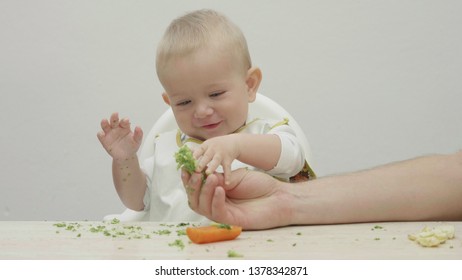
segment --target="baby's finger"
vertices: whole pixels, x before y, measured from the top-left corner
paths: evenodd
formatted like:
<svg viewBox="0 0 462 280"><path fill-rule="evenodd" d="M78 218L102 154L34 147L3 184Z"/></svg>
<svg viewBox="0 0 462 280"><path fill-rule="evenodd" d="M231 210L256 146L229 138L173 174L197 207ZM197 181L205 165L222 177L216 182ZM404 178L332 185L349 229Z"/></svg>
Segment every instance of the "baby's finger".
<svg viewBox="0 0 462 280"><path fill-rule="evenodd" d="M133 135L135 142L136 142L140 144L141 144L143 137L143 133L142 129L138 126L136 126L134 130L134 137Z"/></svg>
<svg viewBox="0 0 462 280"><path fill-rule="evenodd" d="M109 131L110 133L111 127L108 120L107 119L103 119L101 122L101 127L104 133L107 134Z"/></svg>
<svg viewBox="0 0 462 280"><path fill-rule="evenodd" d="M119 123L119 126L123 128L130 128L130 122L128 118L126 118L122 119Z"/></svg>
<svg viewBox="0 0 462 280"><path fill-rule="evenodd" d="M224 177L224 183L225 185L229 185L230 184L231 170L231 164L227 163L225 163L221 166L223 167Z"/></svg>
<svg viewBox="0 0 462 280"><path fill-rule="evenodd" d="M97 133L97 137L102 144L103 142L103 138L104 140L105 135L104 131L100 131Z"/></svg>
<svg viewBox="0 0 462 280"><path fill-rule="evenodd" d="M215 169L216 171L219 165L220 167L221 161L221 156L219 155L215 155L211 161L207 164L207 170L204 172L208 175L209 175L215 172Z"/></svg>
<svg viewBox="0 0 462 280"><path fill-rule="evenodd" d="M205 151L205 148L202 146L200 146L196 148L193 151L193 157L197 159L202 156Z"/></svg>
<svg viewBox="0 0 462 280"><path fill-rule="evenodd" d="M110 118L110 124L112 128L117 128L115 127L119 126L119 117L117 112L116 112L112 114Z"/></svg>
<svg viewBox="0 0 462 280"><path fill-rule="evenodd" d="M197 172L201 172L211 161L213 157L212 155L207 155L209 154L205 153L198 159L197 164L198 162L196 170Z"/></svg>

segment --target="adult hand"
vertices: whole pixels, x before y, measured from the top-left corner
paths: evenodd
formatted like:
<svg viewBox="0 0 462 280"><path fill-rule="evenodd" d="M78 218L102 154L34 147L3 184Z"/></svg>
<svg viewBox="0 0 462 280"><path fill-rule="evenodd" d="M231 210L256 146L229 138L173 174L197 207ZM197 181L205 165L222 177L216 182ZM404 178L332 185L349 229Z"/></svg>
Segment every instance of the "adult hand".
<svg viewBox="0 0 462 280"><path fill-rule="evenodd" d="M227 185L224 184L224 175L220 173L209 174L203 186L201 186L202 182L201 173L195 173L191 175L184 171L182 173L182 179L188 195L189 204L191 208L198 213L208 218L217 222L241 226L245 229L261 229L278 227L290 224L291 220L290 194L285 191L283 183L262 172L250 171L246 169L239 169L231 172L230 183Z"/></svg>

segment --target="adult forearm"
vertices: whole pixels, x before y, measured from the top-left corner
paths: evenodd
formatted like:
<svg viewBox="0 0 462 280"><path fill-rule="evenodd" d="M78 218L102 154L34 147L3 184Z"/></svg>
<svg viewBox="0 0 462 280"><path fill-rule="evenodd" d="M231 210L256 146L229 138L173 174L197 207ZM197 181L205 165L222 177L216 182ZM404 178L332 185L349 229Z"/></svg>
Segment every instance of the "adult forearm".
<svg viewBox="0 0 462 280"><path fill-rule="evenodd" d="M360 222L385 221L428 220L462 220L462 153L451 155L429 156L387 165L369 170L343 175L318 179L303 185L295 185L293 191L296 203L293 207L300 207L294 218L294 223L313 224L347 223ZM309 189L303 191L303 187Z"/></svg>
<svg viewBox="0 0 462 280"><path fill-rule="evenodd" d="M139 211L144 209L143 199L146 191L146 178L139 165L138 158L135 156L121 160L113 160L113 164L112 167L114 184L117 192L124 205L128 208Z"/></svg>

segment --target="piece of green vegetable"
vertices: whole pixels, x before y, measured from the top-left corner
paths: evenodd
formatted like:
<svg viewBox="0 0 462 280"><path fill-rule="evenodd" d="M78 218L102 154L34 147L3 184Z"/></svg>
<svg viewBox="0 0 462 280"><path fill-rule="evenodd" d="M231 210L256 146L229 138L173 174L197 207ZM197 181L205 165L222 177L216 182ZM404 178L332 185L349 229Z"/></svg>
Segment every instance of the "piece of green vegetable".
<svg viewBox="0 0 462 280"><path fill-rule="evenodd" d="M227 253L229 258L239 258L243 257L243 255L236 252L232 250L229 250Z"/></svg>
<svg viewBox="0 0 462 280"><path fill-rule="evenodd" d="M182 222L178 224L177 223L176 227L183 227L191 225L189 224L191 223L186 223Z"/></svg>
<svg viewBox="0 0 462 280"><path fill-rule="evenodd" d="M227 229L231 230L231 226L227 224L221 223L220 224L216 224L217 227L220 228Z"/></svg>
<svg viewBox="0 0 462 280"><path fill-rule="evenodd" d="M175 153L175 159L177 163L177 169L184 168L191 174L195 172L196 168L196 161L193 156L191 149L188 146L184 145Z"/></svg>
<svg viewBox="0 0 462 280"><path fill-rule="evenodd" d="M177 165L177 169L184 168L189 174L193 174L194 173L196 169L197 163L190 148L188 146L184 145L174 154ZM207 176L204 169L201 174L202 174L202 183L201 187L204 185L207 177ZM187 187L187 191L193 193L194 189Z"/></svg>
<svg viewBox="0 0 462 280"><path fill-rule="evenodd" d="M67 226L65 222L60 222L62 223L57 223L53 224L54 226L59 227L66 227Z"/></svg>
<svg viewBox="0 0 462 280"><path fill-rule="evenodd" d="M177 238L174 242L167 244L171 247L177 247L181 249L182 250L183 250L185 246L182 240L178 239Z"/></svg>
<svg viewBox="0 0 462 280"><path fill-rule="evenodd" d="M171 231L167 229L163 229L163 230L154 231L153 233L160 235L167 235L171 234Z"/></svg>
<svg viewBox="0 0 462 280"><path fill-rule="evenodd" d="M177 232L177 236L182 236L187 235L186 232L186 230L184 229L180 230L175 231Z"/></svg>

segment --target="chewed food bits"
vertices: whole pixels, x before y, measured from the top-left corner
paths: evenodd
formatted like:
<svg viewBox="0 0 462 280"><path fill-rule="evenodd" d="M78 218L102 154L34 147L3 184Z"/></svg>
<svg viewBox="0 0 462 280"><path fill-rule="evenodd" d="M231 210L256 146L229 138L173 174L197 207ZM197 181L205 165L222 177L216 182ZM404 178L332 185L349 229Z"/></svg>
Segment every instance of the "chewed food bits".
<svg viewBox="0 0 462 280"><path fill-rule="evenodd" d="M455 230L454 226L450 225L441 225L443 226L432 227L434 228L427 227L423 228L421 232L414 234L409 234L408 237L411 240L416 242L422 246L427 247L435 247L446 242L448 240L454 238L455 234Z"/></svg>

